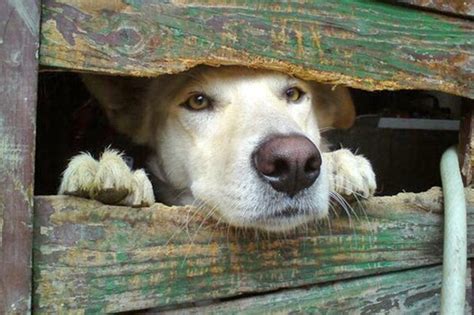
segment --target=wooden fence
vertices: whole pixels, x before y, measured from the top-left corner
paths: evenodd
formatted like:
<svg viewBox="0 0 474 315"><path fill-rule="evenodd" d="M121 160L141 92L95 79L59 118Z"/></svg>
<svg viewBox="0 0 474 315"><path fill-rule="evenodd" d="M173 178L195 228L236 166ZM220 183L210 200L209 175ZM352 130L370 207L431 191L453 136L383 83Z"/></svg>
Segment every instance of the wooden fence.
<svg viewBox="0 0 474 315"><path fill-rule="evenodd" d="M439 304L442 227L441 194L434 190L419 195L405 194L394 197L377 197L365 202L351 219L342 213L327 225L313 226L282 237L238 231L208 222L197 216L186 222L190 208L169 208L159 205L144 209L105 206L91 201L55 196L33 196L36 84L39 62L45 70L87 71L126 75L149 76L182 71L198 64L237 64L288 72L307 79L371 90L392 89L429 89L474 98L474 23L472 19L474 4L468 1L399 1L416 7L401 6L387 1L314 1L306 3L283 3L244 1L128 1L42 0L41 7L34 0L0 2L0 201L0 314L25 314L33 310L39 313L91 313L165 307L179 305L189 312L231 312L348 311L367 312L390 311L419 313L438 310ZM465 174L471 174L472 115L470 107L461 132ZM473 224L473 192L468 189L469 225ZM190 302L209 300L210 305L191 308ZM473 257L473 234L469 230L469 257ZM215 298L229 299L218 302Z"/></svg>

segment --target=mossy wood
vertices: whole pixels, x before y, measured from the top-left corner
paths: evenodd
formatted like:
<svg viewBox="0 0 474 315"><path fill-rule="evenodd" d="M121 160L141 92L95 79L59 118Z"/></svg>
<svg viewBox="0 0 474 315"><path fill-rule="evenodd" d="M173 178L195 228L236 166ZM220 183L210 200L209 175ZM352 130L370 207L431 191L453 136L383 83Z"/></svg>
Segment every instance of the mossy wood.
<svg viewBox="0 0 474 315"><path fill-rule="evenodd" d="M365 202L349 217L342 213L327 224L319 224L288 235L257 234L253 231L235 231L222 224L218 224L190 207L167 207L157 204L149 208L139 209L103 205L95 201L63 196L35 197L34 250L34 310L39 313L94 312L115 312L255 293L320 283L441 263L442 257L442 230L441 193L438 188L420 194L402 194L392 197L376 197ZM468 245L470 258L474 255L474 190L466 190L469 209Z"/></svg>
<svg viewBox="0 0 474 315"><path fill-rule="evenodd" d="M42 38L40 60L43 65L77 70L143 76L151 76L182 71L199 64L234 64L273 69L295 74L305 79L312 79L335 84L343 84L368 90L393 89L433 89L474 98L474 22L387 3L383 1L345 0L331 1L319 0L303 3L286 3L243 1L222 2L198 1L189 2L127 1L45 0L42 4Z"/></svg>
<svg viewBox="0 0 474 315"><path fill-rule="evenodd" d="M309 288L285 290L281 292L273 293L247 298L242 298L227 302L213 304L206 306L180 309L172 311L159 312L159 310L151 310L145 314L164 314L168 315L177 314L253 314L257 315L266 314L291 314L295 312L303 314L433 314L439 313L442 276L442 266L430 266L422 268L337 282L328 284L318 285ZM472 295L471 270L468 268L468 276L466 280L466 298L465 314L471 314L472 306L469 299Z"/></svg>

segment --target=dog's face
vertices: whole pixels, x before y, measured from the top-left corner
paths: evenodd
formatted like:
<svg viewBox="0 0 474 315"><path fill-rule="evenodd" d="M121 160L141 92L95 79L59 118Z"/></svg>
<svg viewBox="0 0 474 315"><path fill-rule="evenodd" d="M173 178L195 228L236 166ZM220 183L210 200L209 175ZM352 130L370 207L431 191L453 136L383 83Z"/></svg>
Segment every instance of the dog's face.
<svg viewBox="0 0 474 315"><path fill-rule="evenodd" d="M198 67L188 72L176 75L161 77L151 82L144 97L143 118L136 132L137 141L147 142L157 152L151 163L155 174L176 191L181 191L181 202L188 203L193 199L198 204L204 203L214 216L235 226L250 227L273 231L286 230L326 215L329 203L328 176L321 153L321 140L320 129L332 125L347 126L352 122L354 114L352 104L346 90L339 89L335 91L321 85L304 81L278 72L255 70L239 67Z"/></svg>

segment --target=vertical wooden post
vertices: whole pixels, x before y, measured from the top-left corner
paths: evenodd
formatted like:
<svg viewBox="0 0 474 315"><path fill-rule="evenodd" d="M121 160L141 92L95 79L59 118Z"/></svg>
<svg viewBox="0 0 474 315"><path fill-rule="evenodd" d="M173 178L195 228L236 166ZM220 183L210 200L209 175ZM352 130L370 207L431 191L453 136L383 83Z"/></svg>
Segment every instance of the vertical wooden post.
<svg viewBox="0 0 474 315"><path fill-rule="evenodd" d="M39 30L40 11L38 0L10 0L0 2L0 314L21 314L30 313L31 303L32 214L33 197L35 131Z"/></svg>
<svg viewBox="0 0 474 315"><path fill-rule="evenodd" d="M461 174L463 178L464 184L466 186L472 183L473 177L474 151L474 101L472 100L465 99L463 103L463 117L462 117L459 135L459 154L461 170Z"/></svg>

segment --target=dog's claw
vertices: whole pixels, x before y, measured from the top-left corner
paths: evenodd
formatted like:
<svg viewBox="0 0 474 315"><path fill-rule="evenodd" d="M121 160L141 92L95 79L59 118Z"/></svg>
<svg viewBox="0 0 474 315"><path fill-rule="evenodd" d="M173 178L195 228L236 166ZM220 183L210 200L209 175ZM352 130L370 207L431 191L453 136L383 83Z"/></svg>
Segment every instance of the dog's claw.
<svg viewBox="0 0 474 315"><path fill-rule="evenodd" d="M86 153L80 154L72 159L64 173L59 192L59 194L71 195L93 199L101 202L107 204L121 205L138 207L143 206L149 206L155 202L151 183L143 170L131 171L124 161L120 153L113 150L106 150L102 155L99 162Z"/></svg>

